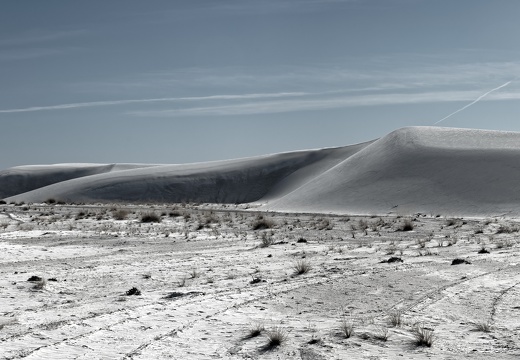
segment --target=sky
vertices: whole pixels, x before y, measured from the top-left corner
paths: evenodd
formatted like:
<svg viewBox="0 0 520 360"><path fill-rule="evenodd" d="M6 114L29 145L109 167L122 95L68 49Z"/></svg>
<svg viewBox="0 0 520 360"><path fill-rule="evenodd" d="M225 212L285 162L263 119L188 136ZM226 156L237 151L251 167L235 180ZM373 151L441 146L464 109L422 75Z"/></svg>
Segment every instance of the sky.
<svg viewBox="0 0 520 360"><path fill-rule="evenodd" d="M78 163L186 163L246 157L287 151L347 145L372 140L404 126L438 126L520 131L520 20L520 1L516 0L97 0L81 1L49 0L4 1L0 17L0 169L26 164Z"/></svg>

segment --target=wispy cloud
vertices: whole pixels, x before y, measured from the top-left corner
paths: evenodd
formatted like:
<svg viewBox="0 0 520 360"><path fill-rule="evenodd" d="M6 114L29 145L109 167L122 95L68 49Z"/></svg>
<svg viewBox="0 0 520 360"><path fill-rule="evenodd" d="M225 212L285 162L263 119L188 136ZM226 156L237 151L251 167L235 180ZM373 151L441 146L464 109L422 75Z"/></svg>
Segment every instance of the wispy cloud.
<svg viewBox="0 0 520 360"><path fill-rule="evenodd" d="M126 114L133 116L158 117L228 115L276 113L353 107L426 103L470 102L482 95L479 89L491 88L520 74L520 63L512 62L463 63L450 65L436 65L436 58L429 62L422 58L420 65L413 59L408 63L400 64L399 58L374 59L381 66L367 66L371 71L361 70L359 64L322 64L318 66L302 66L280 67L272 70L230 67L215 69L180 69L173 71L161 71L134 76L123 80L111 80L79 84L74 89L76 93L92 92L100 97L100 89L104 90L103 97L107 98L108 93L120 94L125 92L130 99L82 102L0 109L0 114L131 105L143 105L123 108ZM519 99L520 88L512 83L508 90L490 94L483 100L488 101ZM179 89L188 94L201 94L201 96L183 96L159 97L154 94L178 94ZM209 93L229 95L205 95ZM153 94L147 98L144 93Z"/></svg>
<svg viewBox="0 0 520 360"><path fill-rule="evenodd" d="M132 111L127 113L131 115L145 117L165 117L198 116L243 115L289 112L330 109L352 107L412 104L424 103L447 102L468 101L474 98L480 94L475 91L448 91L444 92L430 92L410 94L411 93L385 94L377 94L354 96L344 96L328 98L312 99L292 99L269 101L247 102L243 103L212 106L191 107L166 110ZM520 99L520 92L516 93L502 94L499 96L490 96L485 100L503 100Z"/></svg>
<svg viewBox="0 0 520 360"><path fill-rule="evenodd" d="M191 93L211 92L271 92L281 89L292 91L311 91L318 92L334 90L369 91L397 91L407 89L425 91L443 89L470 89L485 88L497 82L504 82L520 73L520 62L492 62L437 65L438 59L413 59L412 55L405 55L395 58L388 57L369 60L349 59L332 63L304 66L280 66L267 68L255 67L224 67L211 69L197 68L186 68L145 73L136 75L123 79L110 79L86 82L71 85L71 91L97 93L101 91L107 94L136 92L141 94L142 91L163 93L176 91L180 88L187 90Z"/></svg>
<svg viewBox="0 0 520 360"><path fill-rule="evenodd" d="M87 34L86 30L51 31L47 30L34 30L8 36L0 37L0 61L12 61L38 58L50 56L78 50L76 43L66 42L68 40L73 40L79 36Z"/></svg>
<svg viewBox="0 0 520 360"><path fill-rule="evenodd" d="M22 108L0 110L0 113L13 113L30 112L71 109L93 107L97 107L145 103L171 102L213 100L238 100L261 99L269 98L292 97L308 95L306 94L308 93L296 92L283 93L257 94L225 95L217 95L197 97L178 97L160 98L138 99L118 100L108 101L86 102L64 104L45 106L37 106Z"/></svg>
<svg viewBox="0 0 520 360"><path fill-rule="evenodd" d="M50 49L42 48L33 48L29 49L13 49L3 50L0 54L0 61L7 61L22 60L45 57L62 53L66 50L62 49L56 49L48 48Z"/></svg>
<svg viewBox="0 0 520 360"><path fill-rule="evenodd" d="M0 46L18 46L32 44L36 44L52 42L54 41L71 38L87 34L89 31L82 29L80 30L62 30L58 31L40 30L36 30L28 31L7 37L0 37Z"/></svg>

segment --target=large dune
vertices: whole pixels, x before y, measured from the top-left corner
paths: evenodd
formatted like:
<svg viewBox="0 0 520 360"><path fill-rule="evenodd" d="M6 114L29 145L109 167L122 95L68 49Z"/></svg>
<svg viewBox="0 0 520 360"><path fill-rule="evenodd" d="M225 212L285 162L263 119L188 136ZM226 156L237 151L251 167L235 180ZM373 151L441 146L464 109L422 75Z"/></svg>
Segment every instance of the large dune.
<svg viewBox="0 0 520 360"><path fill-rule="evenodd" d="M407 214L417 212L448 215L518 215L520 211L520 133L431 127L412 127L397 130L375 141L343 147L285 153L242 159L182 165L60 165L41 167L20 167L0 171L0 196L5 196L7 202L41 202L51 198L68 202L176 202L255 203L264 209L276 211L381 214L392 212Z"/></svg>

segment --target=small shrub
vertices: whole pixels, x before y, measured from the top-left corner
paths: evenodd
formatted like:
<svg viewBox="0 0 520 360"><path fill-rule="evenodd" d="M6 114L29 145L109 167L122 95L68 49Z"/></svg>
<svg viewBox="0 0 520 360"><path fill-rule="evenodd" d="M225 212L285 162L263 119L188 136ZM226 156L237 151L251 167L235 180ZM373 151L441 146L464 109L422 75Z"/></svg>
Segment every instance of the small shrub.
<svg viewBox="0 0 520 360"><path fill-rule="evenodd" d="M487 254L490 252L483 246L478 252L478 254Z"/></svg>
<svg viewBox="0 0 520 360"><path fill-rule="evenodd" d="M50 199L45 200L45 203L51 205L51 204L55 204L56 202L57 201L53 198L48 198Z"/></svg>
<svg viewBox="0 0 520 360"><path fill-rule="evenodd" d="M282 345L287 342L288 338L288 336L286 330L281 327L275 327L270 330L266 331L265 334L268 340L268 342L265 347L265 350L270 350Z"/></svg>
<svg viewBox="0 0 520 360"><path fill-rule="evenodd" d="M2 200L0 200L0 205L6 205L6 201Z"/></svg>
<svg viewBox="0 0 520 360"><path fill-rule="evenodd" d="M127 210L123 209L119 209L115 211L114 211L112 215L115 220L125 220L127 217L129 213Z"/></svg>
<svg viewBox="0 0 520 360"><path fill-rule="evenodd" d="M423 326L425 325L416 325L412 331L412 335L413 335L415 340L414 343L417 346L431 347L432 346L434 341L434 337L433 330L428 329Z"/></svg>
<svg viewBox="0 0 520 360"><path fill-rule="evenodd" d="M141 222L144 223L150 223L154 222L158 223L161 222L161 217L155 213L153 212L149 212L141 215Z"/></svg>
<svg viewBox="0 0 520 360"><path fill-rule="evenodd" d="M293 266L293 267L295 271L295 275L300 275L308 273L311 269L312 267L310 263L308 261L304 260L298 260Z"/></svg>
<svg viewBox="0 0 520 360"><path fill-rule="evenodd" d="M491 324L488 322L481 322L479 323L475 323L475 328L477 331L486 332L486 333L491 332Z"/></svg>
<svg viewBox="0 0 520 360"><path fill-rule="evenodd" d="M345 319L343 319L340 325L340 331L342 335L346 338L350 338L354 333L354 326L353 322L348 321Z"/></svg>
<svg viewBox="0 0 520 360"><path fill-rule="evenodd" d="M519 230L519 228L515 226L511 227L506 225L499 225L501 226L497 229L496 234L501 234L503 233L510 234L514 232L518 232Z"/></svg>
<svg viewBox="0 0 520 360"><path fill-rule="evenodd" d="M253 338L257 337L262 334L265 330L264 324L260 322L259 322L252 324L248 330L248 334L246 336L247 339Z"/></svg>
<svg viewBox="0 0 520 360"><path fill-rule="evenodd" d="M131 289L126 292L127 297L128 296L132 296L133 295L137 296L141 295L141 291L137 288L136 287L132 287Z"/></svg>
<svg viewBox="0 0 520 360"><path fill-rule="evenodd" d="M373 333L373 338L377 340L384 341L386 342L388 340L389 332L387 327L381 326Z"/></svg>
<svg viewBox="0 0 520 360"><path fill-rule="evenodd" d="M263 230L272 228L276 224L271 220L262 218L257 220L253 223L252 228L254 230Z"/></svg>
<svg viewBox="0 0 520 360"><path fill-rule="evenodd" d="M270 236L265 235L267 234L263 234L261 243L260 243L259 247L263 248L268 247L274 244L274 239Z"/></svg>
<svg viewBox="0 0 520 360"><path fill-rule="evenodd" d="M381 262L392 263L403 263L403 262L402 258L398 257L390 257L388 260L384 261Z"/></svg>
<svg viewBox="0 0 520 360"><path fill-rule="evenodd" d="M397 231L410 231L414 229L414 227L413 223L411 219L405 219L398 227Z"/></svg>
<svg viewBox="0 0 520 360"><path fill-rule="evenodd" d="M402 310L398 310L400 309L396 310L395 310L389 314L389 316L390 324L395 327L399 327L402 326L403 322L402 317L403 313Z"/></svg>
<svg viewBox="0 0 520 360"><path fill-rule="evenodd" d="M361 218L358 222L358 229L362 231L364 231L368 228L368 224L366 220L362 219Z"/></svg>
<svg viewBox="0 0 520 360"><path fill-rule="evenodd" d="M446 226L449 226L447 227L455 225L457 223L455 219L447 219L446 222Z"/></svg>
<svg viewBox="0 0 520 360"><path fill-rule="evenodd" d="M42 278L33 285L33 289L36 290L43 290L47 284L47 283L46 279Z"/></svg>
<svg viewBox="0 0 520 360"><path fill-rule="evenodd" d="M190 274L190 278L193 279L200 277L200 274L198 270L197 269L193 269Z"/></svg>
<svg viewBox="0 0 520 360"><path fill-rule="evenodd" d="M452 265L466 264L470 264L472 263L464 259L457 258L453 260L451 264Z"/></svg>

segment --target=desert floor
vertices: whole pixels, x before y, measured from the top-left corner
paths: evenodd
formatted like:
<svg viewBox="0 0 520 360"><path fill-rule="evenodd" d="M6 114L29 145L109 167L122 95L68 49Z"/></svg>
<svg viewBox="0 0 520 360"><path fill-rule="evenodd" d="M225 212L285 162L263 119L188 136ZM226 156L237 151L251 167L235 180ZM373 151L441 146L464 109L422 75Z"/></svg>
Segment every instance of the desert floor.
<svg viewBox="0 0 520 360"><path fill-rule="evenodd" d="M0 359L427 359L511 359L520 357L520 290L519 225L514 220L501 218L465 219L429 214L409 216L339 216L315 214L262 214L242 206L118 206L44 205L0 205ZM142 216L150 212L159 216L161 222L142 222ZM135 286L141 295L126 294ZM468 262L452 266L454 259L462 259ZM43 280L27 281L33 275Z"/></svg>

